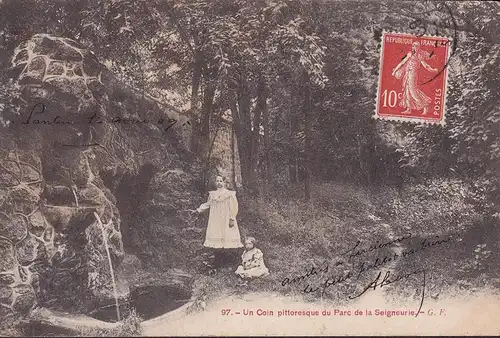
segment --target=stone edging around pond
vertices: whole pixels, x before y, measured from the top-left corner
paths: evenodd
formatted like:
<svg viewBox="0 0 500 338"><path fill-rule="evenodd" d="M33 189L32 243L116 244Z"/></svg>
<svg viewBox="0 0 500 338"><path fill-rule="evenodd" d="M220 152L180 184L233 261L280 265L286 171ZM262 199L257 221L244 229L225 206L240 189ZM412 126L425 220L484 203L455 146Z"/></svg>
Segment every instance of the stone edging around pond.
<svg viewBox="0 0 500 338"><path fill-rule="evenodd" d="M111 323L98 320L82 314L72 314L50 310L46 308L37 308L32 311L30 315L30 321L37 323L51 326L77 332L82 329L95 329L110 330L118 328L123 324L119 323Z"/></svg>
<svg viewBox="0 0 500 338"><path fill-rule="evenodd" d="M76 332L76 333L83 329L94 329L111 330L119 328L122 324L121 322L113 323L102 321L83 314L78 314L78 315L55 311L44 308L38 308L33 310L30 316L30 320L37 323ZM149 320L144 321L139 324L141 328L148 328L187 314L187 310L194 304L194 301L189 301L181 307Z"/></svg>

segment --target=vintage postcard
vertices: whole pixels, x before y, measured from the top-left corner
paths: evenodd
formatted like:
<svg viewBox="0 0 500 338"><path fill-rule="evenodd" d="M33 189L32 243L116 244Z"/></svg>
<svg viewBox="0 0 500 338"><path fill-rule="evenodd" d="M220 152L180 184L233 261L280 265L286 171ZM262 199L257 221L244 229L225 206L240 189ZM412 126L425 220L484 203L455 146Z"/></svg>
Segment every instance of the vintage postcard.
<svg viewBox="0 0 500 338"><path fill-rule="evenodd" d="M500 81L500 3L491 1L155 0L0 0L0 336L205 336L500 335Z"/></svg>

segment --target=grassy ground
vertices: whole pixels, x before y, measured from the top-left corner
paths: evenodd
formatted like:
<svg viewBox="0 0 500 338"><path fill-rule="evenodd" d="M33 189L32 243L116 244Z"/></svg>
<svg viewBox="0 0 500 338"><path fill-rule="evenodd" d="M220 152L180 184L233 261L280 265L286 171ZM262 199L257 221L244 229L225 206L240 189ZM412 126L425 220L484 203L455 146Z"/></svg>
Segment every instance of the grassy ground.
<svg viewBox="0 0 500 338"><path fill-rule="evenodd" d="M307 203L299 199L277 198L270 200L240 199L239 225L243 236L254 236L259 242L258 246L264 253L265 261L271 272L270 276L252 281L245 287L237 286L237 278L230 269L219 270L213 276L196 270L195 296L207 300L227 295L252 292L269 292L301 297L306 301L312 301L318 298L318 293L303 293L306 284L319 285L327 276L341 276L353 271L358 272L362 261L371 262L377 257L392 256L397 250L408 251L420 246L424 239L428 242L449 239L446 243L427 248L417 254L409 256L360 275L359 280L339 284L321 296L337 304L348 301L346 295L359 294L382 270L392 268L393 276L425 268L427 276L426 296L439 297L440 293L453 289L470 291L488 285L498 286L498 269L494 269L496 241L491 240L498 230L488 227L483 215L475 210L468 199L472 193L461 181L433 181L398 190L387 188L373 190L342 184L325 184L315 187L312 199ZM404 234L411 234L410 238L397 247L390 245L377 251L373 254L350 259L344 253L360 240L365 247L371 243L384 243ZM415 275L384 289L395 297L420 297L421 276ZM329 265L329 272L322 277L314 276L294 285L281 286L284 279L304 275L314 266L322 266L326 261ZM488 236L482 233L495 233Z"/></svg>
<svg viewBox="0 0 500 338"><path fill-rule="evenodd" d="M486 286L500 287L498 272L498 229L496 223L474 208L470 199L473 193L464 183L457 181L432 181L424 184L408 186L402 189L383 188L371 189L347 184L324 184L315 186L311 200L306 203L301 197L301 191L292 187L282 195L269 200L239 197L240 211L238 218L242 236L254 236L259 242L257 246L264 252L265 262L272 273L268 276L254 280L245 286L238 286L239 280L234 273L235 266L217 269L214 273L208 273L204 256L193 254L196 248L185 256L192 262L188 265L195 278L193 311L201 310L214 299L251 293L278 294L308 301L317 301L319 297L325 302L340 305L350 301L347 296L359 294L374 279L378 272L390 270L394 276L425 268L427 272L426 296L437 300L442 293L472 292ZM400 259L356 276L361 263L373 262L377 257L391 256L417 247L425 240L447 239L451 239L443 245L437 245L404 259ZM417 301L421 294L421 276L415 275L383 288L385 296L397 298L413 298ZM134 336L140 334L137 316L131 315L120 329L105 332L97 330L79 332L83 336ZM410 238L398 245L392 244L371 253L352 258L345 253L360 241L360 247L366 247L371 244L386 243L395 238L411 234ZM329 288L325 293L318 292L304 293L305 285L318 286L328 277L345 276L350 271L355 275L352 279ZM194 241L200 245L206 224L206 218L201 218L189 223L186 232L193 232ZM303 281L283 286L282 281L306 274L313 267L320 267L329 266L328 273L312 276ZM151 272L158 273L156 266Z"/></svg>

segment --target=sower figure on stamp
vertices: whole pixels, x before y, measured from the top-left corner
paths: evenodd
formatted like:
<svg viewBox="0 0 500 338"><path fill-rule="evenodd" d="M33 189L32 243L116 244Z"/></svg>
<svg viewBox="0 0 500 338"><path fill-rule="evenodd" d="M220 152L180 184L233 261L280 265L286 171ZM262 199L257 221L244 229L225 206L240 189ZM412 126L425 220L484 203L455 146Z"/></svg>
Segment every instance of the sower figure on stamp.
<svg viewBox="0 0 500 338"><path fill-rule="evenodd" d="M402 114L410 114L412 109L417 110L423 110L422 115L426 115L428 106L431 102L431 98L427 96L424 92L419 89L417 83L419 70L422 66L430 72L438 72L438 69L432 67L424 60L432 58L428 52L422 50L418 41L412 42L412 49L396 67L392 70L392 75L399 79L403 76L402 83L402 98L399 105L407 109Z"/></svg>
<svg viewBox="0 0 500 338"><path fill-rule="evenodd" d="M235 192L225 188L225 179L220 175L216 177L216 184L217 190L210 191L207 202L200 205L201 206L192 212L196 213L200 213L210 209L209 213L209 217L205 240L203 246L207 248L211 248L215 250L216 262L216 266L220 266L221 264L234 261L231 256L235 254L234 249L243 247L236 218L238 211L238 203Z"/></svg>

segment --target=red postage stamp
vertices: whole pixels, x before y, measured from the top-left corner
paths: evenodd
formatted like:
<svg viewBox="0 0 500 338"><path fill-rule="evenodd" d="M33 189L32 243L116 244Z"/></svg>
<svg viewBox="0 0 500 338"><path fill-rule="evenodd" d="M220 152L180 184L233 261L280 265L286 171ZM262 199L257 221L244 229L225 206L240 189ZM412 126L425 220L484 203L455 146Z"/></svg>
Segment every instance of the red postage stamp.
<svg viewBox="0 0 500 338"><path fill-rule="evenodd" d="M449 53L451 39L446 37L426 36L418 36L409 34L393 33L384 33L382 42L379 77L375 117L380 119L441 124L445 124L445 117L446 89Z"/></svg>

